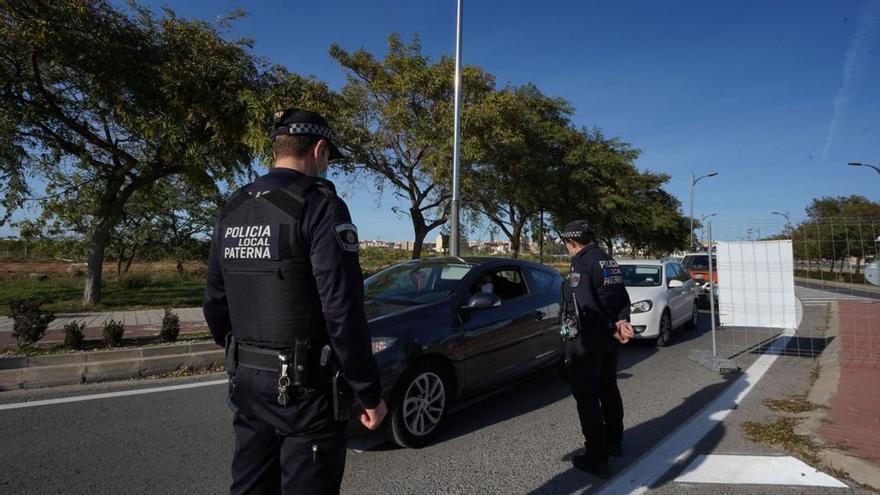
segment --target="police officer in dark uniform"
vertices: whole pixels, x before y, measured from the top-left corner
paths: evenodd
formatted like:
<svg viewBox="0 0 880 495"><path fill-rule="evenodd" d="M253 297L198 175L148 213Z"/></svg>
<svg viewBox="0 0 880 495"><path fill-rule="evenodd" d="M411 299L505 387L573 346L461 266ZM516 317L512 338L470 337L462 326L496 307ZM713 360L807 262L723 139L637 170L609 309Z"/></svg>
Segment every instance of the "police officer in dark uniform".
<svg viewBox="0 0 880 495"><path fill-rule="evenodd" d="M359 420L368 428L376 429L386 413L363 305L363 283L358 254L358 236L345 203L337 196L333 184L325 179L329 161L343 156L333 142L328 122L315 112L289 108L275 114L272 132L275 165L267 174L233 194L218 217L211 245L203 307L206 321L217 343L225 346L230 383L229 403L234 412L235 451L232 466L231 494L338 494L346 457L344 427L352 408L352 394L365 409Z"/></svg>
<svg viewBox="0 0 880 495"><path fill-rule="evenodd" d="M602 478L610 477L607 461L609 455L618 456L622 454L621 446L623 430L623 406L617 382L618 347L633 337L633 329L629 323L630 301L617 263L597 245L593 230L588 222L579 219L566 225L561 236L572 258L571 269L567 282L563 286L563 312L572 312L577 328L575 335L566 343L569 379L586 443L584 454L572 456L572 465Z"/></svg>

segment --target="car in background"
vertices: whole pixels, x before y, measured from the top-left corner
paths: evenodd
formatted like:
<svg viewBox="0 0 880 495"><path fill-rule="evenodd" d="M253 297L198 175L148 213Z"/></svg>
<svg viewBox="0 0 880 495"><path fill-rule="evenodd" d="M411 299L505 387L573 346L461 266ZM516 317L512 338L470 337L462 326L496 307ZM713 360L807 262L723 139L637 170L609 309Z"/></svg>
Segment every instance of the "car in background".
<svg viewBox="0 0 880 495"><path fill-rule="evenodd" d="M709 296L711 292L711 287L709 281L709 253L687 253L681 261L681 265L695 281L698 293L699 302L703 306L709 306ZM717 261L716 255L712 254L712 278L715 288L715 302L717 308L717 286L718 282Z"/></svg>
<svg viewBox="0 0 880 495"><path fill-rule="evenodd" d="M452 402L487 394L531 372L559 363L562 356L559 329L560 296L563 277L557 270L525 260L481 257L439 257L398 263L364 280L365 308L371 334L373 352L379 367L384 396L389 410L384 430L394 442L405 447L420 447L431 443L448 413Z"/></svg>
<svg viewBox="0 0 880 495"><path fill-rule="evenodd" d="M697 325L699 311L695 282L676 260L619 260L622 277L631 301L631 322L635 330L635 339L653 339L659 347L664 347L670 344L673 329L683 326L694 329Z"/></svg>

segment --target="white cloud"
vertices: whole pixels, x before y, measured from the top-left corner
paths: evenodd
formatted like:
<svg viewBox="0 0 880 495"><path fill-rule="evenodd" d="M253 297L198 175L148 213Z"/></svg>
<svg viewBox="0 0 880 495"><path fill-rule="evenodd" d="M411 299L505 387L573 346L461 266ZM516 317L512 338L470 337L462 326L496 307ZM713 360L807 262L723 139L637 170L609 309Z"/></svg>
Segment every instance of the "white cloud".
<svg viewBox="0 0 880 495"><path fill-rule="evenodd" d="M867 0L859 16L851 44L846 51L843 70L843 80L834 100L833 115L828 130L822 156L823 160L827 159L831 147L838 133L850 105L856 96L867 65L871 59L870 55L880 33L876 27L880 21L880 0Z"/></svg>

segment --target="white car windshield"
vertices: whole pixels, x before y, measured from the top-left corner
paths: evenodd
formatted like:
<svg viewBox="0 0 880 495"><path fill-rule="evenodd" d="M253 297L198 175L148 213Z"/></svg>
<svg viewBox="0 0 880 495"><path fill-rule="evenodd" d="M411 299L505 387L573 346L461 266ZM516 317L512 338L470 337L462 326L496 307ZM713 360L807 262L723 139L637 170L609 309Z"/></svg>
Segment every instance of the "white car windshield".
<svg viewBox="0 0 880 495"><path fill-rule="evenodd" d="M636 287L644 287L659 286L661 283L661 267L652 265L620 265L625 286Z"/></svg>

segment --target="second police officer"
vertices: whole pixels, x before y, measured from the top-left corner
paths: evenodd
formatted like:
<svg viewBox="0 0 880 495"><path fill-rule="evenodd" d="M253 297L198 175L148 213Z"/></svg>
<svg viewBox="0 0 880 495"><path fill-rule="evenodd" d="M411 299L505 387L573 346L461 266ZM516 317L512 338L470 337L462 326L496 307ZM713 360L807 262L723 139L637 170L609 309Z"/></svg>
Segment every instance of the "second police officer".
<svg viewBox="0 0 880 495"><path fill-rule="evenodd" d="M329 161L343 156L335 145L327 121L315 112L289 108L275 114L272 133L275 167L234 194L218 216L211 247L203 307L206 321L216 341L226 347L230 386L229 402L234 411L235 448L232 465L231 494L338 494L346 457L344 429L351 407L351 392L365 409L359 420L368 428L377 429L386 412L363 305L363 282L359 259L357 232L345 203L336 194L333 184L325 179Z"/></svg>
<svg viewBox="0 0 880 495"><path fill-rule="evenodd" d="M633 329L629 322L630 302L618 264L597 245L593 229L587 221L579 220L567 223L561 235L568 252L572 256L570 273L563 287L564 311L574 315L572 319L577 328L566 343L567 371L585 441L584 453L572 457L572 465L602 478L610 477L607 461L609 455L620 455L623 431L623 403L616 383L619 345L628 342L633 336Z"/></svg>

